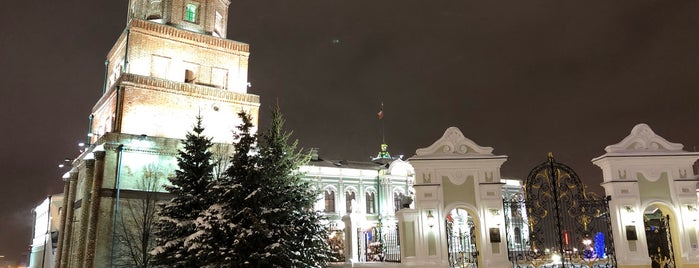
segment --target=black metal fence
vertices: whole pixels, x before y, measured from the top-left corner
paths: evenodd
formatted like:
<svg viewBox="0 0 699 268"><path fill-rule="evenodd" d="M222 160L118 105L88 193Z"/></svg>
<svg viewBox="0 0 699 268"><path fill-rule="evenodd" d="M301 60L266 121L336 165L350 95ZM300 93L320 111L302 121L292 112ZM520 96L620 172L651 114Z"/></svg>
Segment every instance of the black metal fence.
<svg viewBox="0 0 699 268"><path fill-rule="evenodd" d="M658 210L657 212L649 215L646 215L644 225L645 223L645 231L648 244L649 255L652 260L651 268L675 268L676 266L673 249L670 227L670 219L669 215L664 215Z"/></svg>
<svg viewBox="0 0 699 268"><path fill-rule="evenodd" d="M616 267L616 263L608 204L609 198L601 198L585 191L585 187L572 169L565 165L554 161L550 155L549 160L533 169L525 182L524 195L516 195L503 200L506 224L506 232L508 247L508 256L514 267L586 267L591 268Z"/></svg>
<svg viewBox="0 0 699 268"><path fill-rule="evenodd" d="M476 246L475 228L472 219L465 214L462 224L455 222L459 220L451 217L447 218L445 222L447 237L448 259L450 267L469 268L477 268L477 260L479 253Z"/></svg>

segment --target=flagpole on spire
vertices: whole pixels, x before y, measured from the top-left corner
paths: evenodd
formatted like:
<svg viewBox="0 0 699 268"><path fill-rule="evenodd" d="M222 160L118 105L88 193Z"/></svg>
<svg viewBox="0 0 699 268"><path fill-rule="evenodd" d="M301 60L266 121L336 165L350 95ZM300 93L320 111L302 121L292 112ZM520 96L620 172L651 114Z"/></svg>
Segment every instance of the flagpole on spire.
<svg viewBox="0 0 699 268"><path fill-rule="evenodd" d="M384 105L382 100L380 110L378 113L377 112L378 118L381 122L381 128L382 144L385 144L385 124L383 120L384 115L383 111Z"/></svg>
<svg viewBox="0 0 699 268"><path fill-rule="evenodd" d="M371 160L381 162L383 163L387 161L390 161L391 157L387 149L388 146L385 141L385 124L382 119L383 119L384 115L383 109L384 107L383 101L382 100L380 109L377 115L381 125L381 130L382 142L380 148L380 150L376 157Z"/></svg>

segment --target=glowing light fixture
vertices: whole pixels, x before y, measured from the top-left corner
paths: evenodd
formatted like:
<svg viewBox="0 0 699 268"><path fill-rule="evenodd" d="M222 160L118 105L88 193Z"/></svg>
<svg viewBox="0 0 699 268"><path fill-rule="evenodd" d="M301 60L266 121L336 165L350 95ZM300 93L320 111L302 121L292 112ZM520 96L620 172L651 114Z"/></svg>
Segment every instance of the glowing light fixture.
<svg viewBox="0 0 699 268"><path fill-rule="evenodd" d="M433 215L431 210L428 210L427 219L427 223L430 228L433 228L435 224L435 219L434 215Z"/></svg>
<svg viewBox="0 0 699 268"><path fill-rule="evenodd" d="M556 264L561 263L561 255L557 253L553 253L551 256L551 259L555 265Z"/></svg>

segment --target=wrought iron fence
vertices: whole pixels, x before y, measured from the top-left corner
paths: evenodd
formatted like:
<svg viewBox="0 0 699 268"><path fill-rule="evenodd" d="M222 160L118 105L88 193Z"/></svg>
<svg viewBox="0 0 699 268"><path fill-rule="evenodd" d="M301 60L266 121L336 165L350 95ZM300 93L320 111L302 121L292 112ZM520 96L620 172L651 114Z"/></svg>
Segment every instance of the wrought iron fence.
<svg viewBox="0 0 699 268"><path fill-rule="evenodd" d="M469 268L477 268L477 260L479 253L476 244L476 236L475 226L473 221L466 211L461 210L462 214L457 210L454 216L449 214L445 222L447 237L448 259L450 267Z"/></svg>
<svg viewBox="0 0 699 268"><path fill-rule="evenodd" d="M514 267L586 267L591 268L616 267L616 263L608 204L609 198L600 198L593 194L585 191L585 187L571 168L554 160L550 155L549 160L533 169L525 182L524 195L515 195L503 201L506 223L506 234L508 245L508 256Z"/></svg>
<svg viewBox="0 0 699 268"><path fill-rule="evenodd" d="M389 262L401 262L399 232L397 224L394 228L388 228L384 229L383 238L384 260L382 261Z"/></svg>
<svg viewBox="0 0 699 268"><path fill-rule="evenodd" d="M675 268L676 266L674 256L670 227L670 216L659 213L661 217L645 220L645 229L648 245L649 255L652 260L652 268Z"/></svg>

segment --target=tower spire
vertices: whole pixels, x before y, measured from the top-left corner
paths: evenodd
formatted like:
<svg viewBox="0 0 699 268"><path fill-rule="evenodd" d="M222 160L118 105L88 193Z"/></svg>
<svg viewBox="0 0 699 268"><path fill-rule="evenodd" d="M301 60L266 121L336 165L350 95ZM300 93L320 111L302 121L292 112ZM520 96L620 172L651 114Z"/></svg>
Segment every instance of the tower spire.
<svg viewBox="0 0 699 268"><path fill-rule="evenodd" d="M372 159L374 161L382 162L386 162L392 160L392 158L390 154L387 150L388 146L385 141L385 128L384 119L383 121L384 114L383 110L384 106L383 102L381 102L381 106L379 111L377 114L379 120L381 125L381 135L382 141L380 146L380 150L377 155L377 156Z"/></svg>

